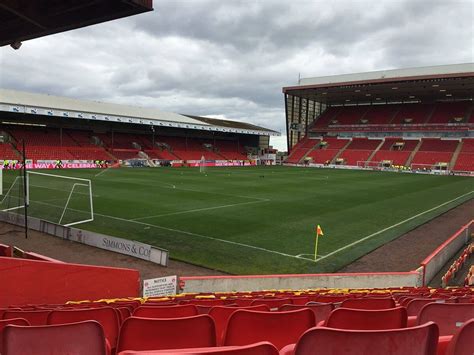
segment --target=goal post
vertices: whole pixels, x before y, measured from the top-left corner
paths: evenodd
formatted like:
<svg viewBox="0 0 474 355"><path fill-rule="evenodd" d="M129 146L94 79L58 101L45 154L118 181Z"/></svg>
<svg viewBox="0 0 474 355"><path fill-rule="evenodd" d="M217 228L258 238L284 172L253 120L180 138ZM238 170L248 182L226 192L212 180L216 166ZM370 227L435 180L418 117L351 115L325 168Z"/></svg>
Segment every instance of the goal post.
<svg viewBox="0 0 474 355"><path fill-rule="evenodd" d="M87 179L65 176L33 171L27 171L25 182L23 177L18 176L14 179L1 200L0 207L1 211L9 211L12 213L24 214L25 201L28 208L28 215L34 217L54 223L66 226L72 226L78 224L90 222L94 221L93 198L91 180ZM21 193L21 188L26 183L26 196Z"/></svg>
<svg viewBox="0 0 474 355"><path fill-rule="evenodd" d="M206 161L204 156L202 156L200 161L199 164L199 169L200 173L205 173L206 171Z"/></svg>

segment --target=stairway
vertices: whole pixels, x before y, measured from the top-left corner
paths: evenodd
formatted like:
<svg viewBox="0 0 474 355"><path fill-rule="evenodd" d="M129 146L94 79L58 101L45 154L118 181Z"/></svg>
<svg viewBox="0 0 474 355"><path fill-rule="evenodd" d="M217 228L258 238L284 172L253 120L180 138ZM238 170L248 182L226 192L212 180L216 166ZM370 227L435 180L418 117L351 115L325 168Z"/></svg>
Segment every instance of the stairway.
<svg viewBox="0 0 474 355"><path fill-rule="evenodd" d="M422 142L421 138L419 141L419 142L415 148L410 155L405 165L405 166L410 167L412 161L414 157L418 151L421 146Z"/></svg>
<svg viewBox="0 0 474 355"><path fill-rule="evenodd" d="M350 139L346 144L346 145L339 150L339 151L334 157L331 162L331 164L334 164L339 157L346 148L352 143L352 139Z"/></svg>
<svg viewBox="0 0 474 355"><path fill-rule="evenodd" d="M462 149L463 143L463 142L461 139L460 141L454 152L448 167L449 171L450 170L454 169L454 167L456 163L458 157Z"/></svg>
<svg viewBox="0 0 474 355"><path fill-rule="evenodd" d="M385 143L385 139L383 139L377 147L370 155L367 160L369 163L375 155L383 145Z"/></svg>

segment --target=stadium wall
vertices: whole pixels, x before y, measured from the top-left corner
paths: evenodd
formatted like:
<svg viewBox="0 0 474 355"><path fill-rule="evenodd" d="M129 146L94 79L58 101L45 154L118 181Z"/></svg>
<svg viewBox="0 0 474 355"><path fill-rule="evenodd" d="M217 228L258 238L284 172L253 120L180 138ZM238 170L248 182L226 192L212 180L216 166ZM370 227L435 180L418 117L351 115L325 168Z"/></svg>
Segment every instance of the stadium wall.
<svg viewBox="0 0 474 355"><path fill-rule="evenodd" d="M51 304L62 303L72 300L101 299L106 298L139 297L140 283L139 271L134 270L117 268L82 265L47 261L42 261L5 257L0 257L0 274L2 278L0 284L0 308L18 304L42 304L47 303Z"/></svg>
<svg viewBox="0 0 474 355"><path fill-rule="evenodd" d="M421 265L423 269L423 286L426 286L443 267L464 245L468 243L474 230L474 220L472 220L453 235L430 254L427 258L422 261Z"/></svg>
<svg viewBox="0 0 474 355"><path fill-rule="evenodd" d="M231 292L239 290L255 291L272 290L295 289L334 288L379 288L413 286L421 286L422 282L422 273L420 269L416 271L403 272L365 273L313 274L263 275L225 276L208 276L180 277L182 291L187 293L202 292Z"/></svg>

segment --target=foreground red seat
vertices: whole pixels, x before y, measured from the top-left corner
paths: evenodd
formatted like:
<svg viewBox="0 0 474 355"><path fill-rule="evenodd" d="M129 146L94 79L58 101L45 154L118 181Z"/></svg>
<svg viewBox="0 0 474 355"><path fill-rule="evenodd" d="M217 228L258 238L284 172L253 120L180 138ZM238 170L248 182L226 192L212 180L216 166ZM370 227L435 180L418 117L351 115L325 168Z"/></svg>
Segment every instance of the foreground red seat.
<svg viewBox="0 0 474 355"><path fill-rule="evenodd" d="M135 309L132 315L135 317L158 318L171 318L188 317L198 315L198 310L196 306L192 304L188 304L184 305L166 306L168 307L160 306L141 306Z"/></svg>
<svg viewBox="0 0 474 355"><path fill-rule="evenodd" d="M440 335L442 336L455 334L463 324L471 319L474 319L474 304L463 303L457 304L430 303L424 306L421 310L417 318L418 325L431 321L435 322L438 326Z"/></svg>
<svg viewBox="0 0 474 355"><path fill-rule="evenodd" d="M308 309L302 309L300 310L285 312L264 312L248 310L239 310L232 314L228 322L224 338L224 345L246 345L262 341L269 341L279 349L289 344L295 343L300 336L308 329L315 326L315 317L313 312Z"/></svg>
<svg viewBox="0 0 474 355"><path fill-rule="evenodd" d="M3 319L22 318L28 320L29 324L34 326L41 325L47 325L47 318L51 310L15 310L13 311L5 311L3 315Z"/></svg>
<svg viewBox="0 0 474 355"><path fill-rule="evenodd" d="M474 319L467 322L458 330L449 344L445 355L472 355L474 352Z"/></svg>
<svg viewBox="0 0 474 355"><path fill-rule="evenodd" d="M177 318L161 319L131 317L125 320L121 328L118 341L117 352L128 350L153 350L172 349L216 346L216 338L214 322L210 316L206 315L197 315L199 316Z"/></svg>
<svg viewBox="0 0 474 355"><path fill-rule="evenodd" d="M240 309L254 310L259 311L271 311L267 305L256 305L258 306L238 307L239 308L224 306L216 306L211 308L209 314L213 319L215 323L216 330L217 344L219 345L223 343L225 330L227 326L229 319L233 313Z"/></svg>
<svg viewBox="0 0 474 355"><path fill-rule="evenodd" d="M119 353L118 355L133 355L174 354L224 354L247 355L278 355L279 353L275 346L268 342L261 342L253 344L242 346L207 347L203 348L172 349L167 350L131 351L124 351Z"/></svg>
<svg viewBox="0 0 474 355"><path fill-rule="evenodd" d="M66 354L83 355L106 355L106 345L104 332L100 324L95 321L87 321L78 323L59 325L37 326L21 326L9 325L5 327L3 334L3 350L2 355L62 355Z"/></svg>
<svg viewBox="0 0 474 355"><path fill-rule="evenodd" d="M296 345L294 351L295 355L319 354L330 355L363 355L372 354L395 355L435 355L437 346L438 334L437 326L432 321L421 326L410 328L386 330L346 330L320 327L312 328L303 334Z"/></svg>
<svg viewBox="0 0 474 355"><path fill-rule="evenodd" d="M120 324L118 311L110 307L103 307L101 308L82 309L64 310L54 310L49 313L47 320L47 324L52 325L72 323L91 320L97 321L103 327L104 333L112 349L116 347L119 331Z"/></svg>
<svg viewBox="0 0 474 355"><path fill-rule="evenodd" d="M1 353L3 341L2 340L2 336L4 328L8 325L13 325L28 326L30 325L28 321L24 319L20 318L14 318L12 319L0 320L0 355Z"/></svg>
<svg viewBox="0 0 474 355"><path fill-rule="evenodd" d="M398 307L390 309L374 310L339 308L332 311L324 324L325 326L330 328L347 329L372 330L392 329L405 328L407 325L407 313L405 307Z"/></svg>
<svg viewBox="0 0 474 355"><path fill-rule="evenodd" d="M382 298L378 298L372 297L374 298L362 298L348 299L343 301L341 307L356 309L366 309L370 310L394 308L396 306L393 298L387 298L389 297Z"/></svg>

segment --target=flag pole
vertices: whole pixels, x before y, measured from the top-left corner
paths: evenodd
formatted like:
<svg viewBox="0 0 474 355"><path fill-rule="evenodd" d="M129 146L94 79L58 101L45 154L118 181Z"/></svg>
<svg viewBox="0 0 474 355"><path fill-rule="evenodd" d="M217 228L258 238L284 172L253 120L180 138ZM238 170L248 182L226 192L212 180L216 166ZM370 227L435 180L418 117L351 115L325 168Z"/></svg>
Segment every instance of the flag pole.
<svg viewBox="0 0 474 355"><path fill-rule="evenodd" d="M315 246L314 261L316 261L317 257L318 242L319 238L319 234L317 233L316 237Z"/></svg>

